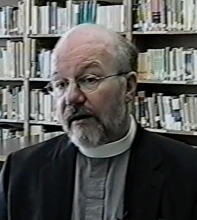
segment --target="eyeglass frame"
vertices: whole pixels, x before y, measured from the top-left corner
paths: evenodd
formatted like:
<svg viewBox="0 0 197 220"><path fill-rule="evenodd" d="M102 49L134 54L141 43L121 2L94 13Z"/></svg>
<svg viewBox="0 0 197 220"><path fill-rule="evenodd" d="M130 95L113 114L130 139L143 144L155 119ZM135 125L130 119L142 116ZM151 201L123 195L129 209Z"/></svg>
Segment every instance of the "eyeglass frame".
<svg viewBox="0 0 197 220"><path fill-rule="evenodd" d="M119 76L125 75L129 73L127 72L121 72L119 73L113 74L111 75L99 77L95 77L95 79L102 82L104 80L108 78ZM75 82L77 86L81 91L85 93L89 93L93 92L98 89L98 88L100 84L100 82L97 87L96 85L96 88L88 92L83 90L84 89L81 89L79 84L77 82L77 81ZM56 96L52 94L54 92L50 92L49 89L49 85L53 84L51 83L53 82L49 82L44 88L48 91L47 92L53 96ZM131 73L136 73L132 71Z"/></svg>

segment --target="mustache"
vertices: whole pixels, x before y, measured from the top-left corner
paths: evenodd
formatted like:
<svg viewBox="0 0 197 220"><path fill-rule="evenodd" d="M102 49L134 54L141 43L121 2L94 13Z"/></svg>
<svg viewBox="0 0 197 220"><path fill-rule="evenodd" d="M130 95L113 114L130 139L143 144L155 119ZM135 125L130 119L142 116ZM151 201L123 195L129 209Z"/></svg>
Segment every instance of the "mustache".
<svg viewBox="0 0 197 220"><path fill-rule="evenodd" d="M68 106L65 108L64 117L65 119L68 124L69 128L70 127L73 121L94 116L95 117L91 112L83 107L72 106Z"/></svg>

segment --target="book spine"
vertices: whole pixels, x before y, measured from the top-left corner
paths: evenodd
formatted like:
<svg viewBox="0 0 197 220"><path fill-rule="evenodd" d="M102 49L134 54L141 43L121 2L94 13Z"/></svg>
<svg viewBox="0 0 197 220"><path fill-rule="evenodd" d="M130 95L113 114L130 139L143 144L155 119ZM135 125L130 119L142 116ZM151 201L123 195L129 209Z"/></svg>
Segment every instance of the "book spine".
<svg viewBox="0 0 197 220"><path fill-rule="evenodd" d="M52 2L51 5L51 33L53 34L57 34L57 2Z"/></svg>
<svg viewBox="0 0 197 220"><path fill-rule="evenodd" d="M36 77L36 40L35 39L31 39L31 76L32 78Z"/></svg>

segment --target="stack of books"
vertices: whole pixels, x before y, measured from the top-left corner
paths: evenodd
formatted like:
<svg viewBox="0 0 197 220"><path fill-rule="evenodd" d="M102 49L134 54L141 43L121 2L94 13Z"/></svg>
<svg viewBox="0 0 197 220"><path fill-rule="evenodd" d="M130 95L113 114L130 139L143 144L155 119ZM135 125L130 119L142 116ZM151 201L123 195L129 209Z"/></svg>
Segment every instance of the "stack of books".
<svg viewBox="0 0 197 220"><path fill-rule="evenodd" d="M139 53L138 66L138 70L141 79L147 79L163 81L164 80L174 81L197 82L197 50L193 48L189 49L177 48L171 48L167 47L162 49L148 49L147 52Z"/></svg>
<svg viewBox="0 0 197 220"><path fill-rule="evenodd" d="M18 3L18 7L13 7L7 6L0 8L0 36L7 35L23 35L24 31L25 23L25 6L24 1L19 1Z"/></svg>
<svg viewBox="0 0 197 220"><path fill-rule="evenodd" d="M46 35L51 34L63 34L69 29L73 26L84 23L96 23L118 32L125 32L124 18L125 14L123 5L116 5L102 6L96 3L96 1L85 1L73 3L71 0L67 0L65 7L59 6L57 2L47 2L45 6L39 6L33 5L31 15L32 13L32 23L30 28L31 34L35 35L40 34Z"/></svg>
<svg viewBox="0 0 197 220"><path fill-rule="evenodd" d="M137 0L136 5L135 3L133 7L134 21L134 25L133 23L134 30L146 32L147 31L197 31L197 2L192 0Z"/></svg>
<svg viewBox="0 0 197 220"><path fill-rule="evenodd" d="M197 111L196 113L197 105L197 95L188 95L182 94L178 96L168 96L161 93L153 93L151 97L146 97L145 91L139 91L135 99L135 115L138 122L144 127L149 128L160 129L164 129L170 131L197 131Z"/></svg>
<svg viewBox="0 0 197 220"><path fill-rule="evenodd" d="M20 77L24 77L24 43L22 42L13 42L9 40L6 43L6 47L0 47L0 77L11 78L15 78L15 77L19 78Z"/></svg>
<svg viewBox="0 0 197 220"><path fill-rule="evenodd" d="M41 90L37 89L33 89L32 91L31 89L31 109L30 116L32 120L39 121L52 122L56 122L57 124L56 106L55 101L51 95L49 94L47 94Z"/></svg>
<svg viewBox="0 0 197 220"><path fill-rule="evenodd" d="M4 88L0 88L0 118L3 119L9 119L19 121L23 121L25 117L24 114L24 88L23 86L19 87L20 86L12 87L9 85L8 85Z"/></svg>

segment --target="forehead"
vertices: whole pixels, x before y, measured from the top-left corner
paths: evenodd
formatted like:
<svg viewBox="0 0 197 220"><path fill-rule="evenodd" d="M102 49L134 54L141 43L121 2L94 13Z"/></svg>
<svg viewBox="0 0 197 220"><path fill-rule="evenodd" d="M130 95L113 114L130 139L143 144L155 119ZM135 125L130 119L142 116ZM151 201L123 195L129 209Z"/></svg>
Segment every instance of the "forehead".
<svg viewBox="0 0 197 220"><path fill-rule="evenodd" d="M93 63L98 66L106 67L110 67L112 64L114 56L114 48L112 38L108 35L102 35L102 33L100 37L98 33L82 31L72 35L66 39L62 39L58 44L55 50L55 55L57 59L55 64L60 72L67 70L77 69Z"/></svg>

